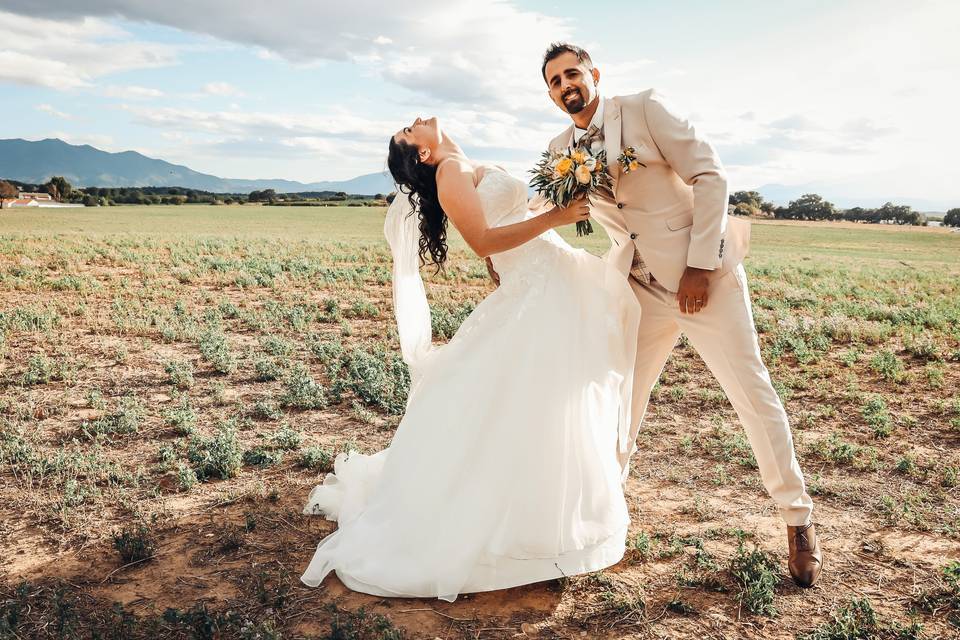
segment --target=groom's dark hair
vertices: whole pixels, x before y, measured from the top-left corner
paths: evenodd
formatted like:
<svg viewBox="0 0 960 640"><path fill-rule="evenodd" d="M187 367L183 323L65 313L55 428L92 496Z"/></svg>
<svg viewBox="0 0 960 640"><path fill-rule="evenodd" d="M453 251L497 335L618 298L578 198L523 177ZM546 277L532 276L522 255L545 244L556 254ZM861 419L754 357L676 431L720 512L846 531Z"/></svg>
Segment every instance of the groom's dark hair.
<svg viewBox="0 0 960 640"><path fill-rule="evenodd" d="M576 55L581 63L585 63L592 68L593 64L590 56L584 49L566 42L556 42L551 44L544 54L542 65L542 74L545 81L547 81L545 71L547 63L565 53L572 53Z"/></svg>

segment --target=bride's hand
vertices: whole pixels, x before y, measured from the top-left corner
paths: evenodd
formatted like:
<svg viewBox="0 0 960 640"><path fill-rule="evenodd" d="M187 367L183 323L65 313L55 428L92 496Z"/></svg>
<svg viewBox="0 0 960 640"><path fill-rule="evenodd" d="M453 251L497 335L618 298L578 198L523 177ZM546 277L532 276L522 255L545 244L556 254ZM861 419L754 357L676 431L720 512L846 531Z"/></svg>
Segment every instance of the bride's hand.
<svg viewBox="0 0 960 640"><path fill-rule="evenodd" d="M555 227L573 224L580 221L587 221L589 218L589 205L586 198L581 197L573 201L566 207L556 207L546 214L551 218L552 227Z"/></svg>

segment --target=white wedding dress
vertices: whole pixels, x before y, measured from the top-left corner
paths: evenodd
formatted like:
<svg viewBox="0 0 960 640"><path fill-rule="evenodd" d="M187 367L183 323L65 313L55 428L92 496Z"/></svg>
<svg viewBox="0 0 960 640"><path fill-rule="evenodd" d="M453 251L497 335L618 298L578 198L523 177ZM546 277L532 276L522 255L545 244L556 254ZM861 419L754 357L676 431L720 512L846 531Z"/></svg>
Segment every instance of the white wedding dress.
<svg viewBox="0 0 960 640"><path fill-rule="evenodd" d="M338 521L338 530L321 540L301 580L316 587L332 569L349 589L381 596L437 597L452 602L458 594L499 589L598 570L616 563L623 556L628 519L616 449L625 446L640 307L626 280L602 259L569 245L552 230L517 248L491 256L502 283L477 306L446 346L429 347L429 322L423 335L406 411L389 447L371 456L354 452L338 455L333 472L311 492L303 512ZM490 165L477 188L489 225L509 224L528 218L525 183ZM421 305L426 310L419 273L398 276L395 246L395 306L402 300L397 288L404 277L414 278ZM397 307L401 344L412 333ZM403 353L413 363L413 347Z"/></svg>

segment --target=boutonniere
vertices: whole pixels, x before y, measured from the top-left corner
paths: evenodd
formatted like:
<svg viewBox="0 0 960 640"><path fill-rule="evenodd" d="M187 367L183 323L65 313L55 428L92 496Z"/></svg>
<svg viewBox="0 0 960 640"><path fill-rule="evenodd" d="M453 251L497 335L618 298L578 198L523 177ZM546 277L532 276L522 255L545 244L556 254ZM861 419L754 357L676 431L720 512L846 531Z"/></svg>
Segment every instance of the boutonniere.
<svg viewBox="0 0 960 640"><path fill-rule="evenodd" d="M635 147L626 147L618 158L617 160L622 172L626 174L636 170L640 167L646 167L646 165L640 162L637 158L637 153Z"/></svg>

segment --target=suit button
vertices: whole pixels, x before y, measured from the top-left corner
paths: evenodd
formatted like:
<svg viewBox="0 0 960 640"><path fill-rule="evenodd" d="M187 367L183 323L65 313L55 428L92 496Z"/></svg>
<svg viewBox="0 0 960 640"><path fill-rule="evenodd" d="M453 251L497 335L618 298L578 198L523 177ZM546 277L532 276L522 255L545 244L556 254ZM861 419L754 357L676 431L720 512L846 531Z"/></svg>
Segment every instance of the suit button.
<svg viewBox="0 0 960 640"><path fill-rule="evenodd" d="M636 233L631 233L630 235L630 239L636 239L637 235Z"/></svg>
<svg viewBox="0 0 960 640"><path fill-rule="evenodd" d="M622 209L624 205L622 204L624 203L617 203L617 207L618 209Z"/></svg>

